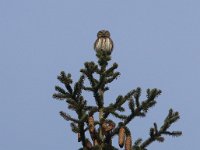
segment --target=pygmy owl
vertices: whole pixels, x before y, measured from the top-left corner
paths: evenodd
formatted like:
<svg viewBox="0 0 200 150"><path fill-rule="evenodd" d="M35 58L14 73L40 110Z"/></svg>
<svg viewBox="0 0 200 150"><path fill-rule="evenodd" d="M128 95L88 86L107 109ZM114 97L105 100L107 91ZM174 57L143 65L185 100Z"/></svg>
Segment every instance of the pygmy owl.
<svg viewBox="0 0 200 150"><path fill-rule="evenodd" d="M111 53L113 49L113 45L114 47L112 39L110 37L110 32L106 30L102 30L97 33L97 38L94 44L94 48L96 52L101 50L104 51L109 52Z"/></svg>

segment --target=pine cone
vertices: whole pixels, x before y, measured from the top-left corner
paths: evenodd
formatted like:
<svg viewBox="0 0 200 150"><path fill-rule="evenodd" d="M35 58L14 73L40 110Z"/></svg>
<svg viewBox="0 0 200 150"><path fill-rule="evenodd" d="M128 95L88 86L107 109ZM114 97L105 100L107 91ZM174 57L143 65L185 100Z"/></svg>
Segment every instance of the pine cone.
<svg viewBox="0 0 200 150"><path fill-rule="evenodd" d="M93 141L93 145L99 145L97 139L94 139Z"/></svg>
<svg viewBox="0 0 200 150"><path fill-rule="evenodd" d="M86 141L86 146L89 150L90 149L92 148L92 144L87 138Z"/></svg>
<svg viewBox="0 0 200 150"><path fill-rule="evenodd" d="M127 135L126 137L125 146L125 150L131 150L132 146L132 140L131 135Z"/></svg>
<svg viewBox="0 0 200 150"><path fill-rule="evenodd" d="M78 142L82 141L81 140L81 136L79 132L78 134Z"/></svg>
<svg viewBox="0 0 200 150"><path fill-rule="evenodd" d="M89 116L88 121L89 126L89 130L92 134L94 131L94 120L93 116Z"/></svg>
<svg viewBox="0 0 200 150"><path fill-rule="evenodd" d="M119 132L119 138L118 143L121 149L124 145L125 135L125 131L124 127L120 127Z"/></svg>
<svg viewBox="0 0 200 150"><path fill-rule="evenodd" d="M105 121L102 123L102 128L105 129L107 128L107 125Z"/></svg>
<svg viewBox="0 0 200 150"><path fill-rule="evenodd" d="M102 125L102 127L105 132L109 132L110 131L115 127L112 123L108 122L108 123L104 121Z"/></svg>
<svg viewBox="0 0 200 150"><path fill-rule="evenodd" d="M108 125L105 131L108 132L112 130L113 128L113 126Z"/></svg>

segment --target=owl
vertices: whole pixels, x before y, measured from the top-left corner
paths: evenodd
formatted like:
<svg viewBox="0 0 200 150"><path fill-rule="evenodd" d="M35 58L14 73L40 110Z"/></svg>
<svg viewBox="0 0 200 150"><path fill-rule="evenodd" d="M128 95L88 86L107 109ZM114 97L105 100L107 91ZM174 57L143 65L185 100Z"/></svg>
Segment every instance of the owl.
<svg viewBox="0 0 200 150"><path fill-rule="evenodd" d="M114 46L113 43L112 39L110 37L110 32L106 30L102 30L97 33L97 38L94 44L94 49L96 52L101 51L103 51L111 53L113 49Z"/></svg>

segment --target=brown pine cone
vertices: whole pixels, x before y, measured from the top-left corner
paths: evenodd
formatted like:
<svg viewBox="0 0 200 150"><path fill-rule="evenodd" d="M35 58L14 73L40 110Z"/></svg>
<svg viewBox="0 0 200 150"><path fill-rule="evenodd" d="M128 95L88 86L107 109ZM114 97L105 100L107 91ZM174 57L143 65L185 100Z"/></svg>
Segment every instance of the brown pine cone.
<svg viewBox="0 0 200 150"><path fill-rule="evenodd" d="M108 125L105 131L108 132L112 130L113 128L113 126L109 125Z"/></svg>
<svg viewBox="0 0 200 150"><path fill-rule="evenodd" d="M93 141L93 145L99 145L97 139L94 139Z"/></svg>
<svg viewBox="0 0 200 150"><path fill-rule="evenodd" d="M131 150L132 146L132 140L131 135L127 135L126 137L125 146L125 150Z"/></svg>
<svg viewBox="0 0 200 150"><path fill-rule="evenodd" d="M86 141L86 146L89 150L90 149L92 148L92 144L87 138Z"/></svg>
<svg viewBox="0 0 200 150"><path fill-rule="evenodd" d="M94 120L93 116L89 116L88 121L89 126L89 130L92 134L93 133L95 128L94 127Z"/></svg>
<svg viewBox="0 0 200 150"><path fill-rule="evenodd" d="M125 135L125 131L124 127L120 127L119 132L119 136L118 143L121 149L124 145Z"/></svg>
<svg viewBox="0 0 200 150"><path fill-rule="evenodd" d="M115 127L112 123L108 123L104 122L102 125L102 127L105 132L109 132L110 131Z"/></svg>
<svg viewBox="0 0 200 150"><path fill-rule="evenodd" d="M81 136L79 132L78 134L78 142L82 141L81 140Z"/></svg>
<svg viewBox="0 0 200 150"><path fill-rule="evenodd" d="M102 128L105 130L107 127L107 125L105 121L102 123Z"/></svg>

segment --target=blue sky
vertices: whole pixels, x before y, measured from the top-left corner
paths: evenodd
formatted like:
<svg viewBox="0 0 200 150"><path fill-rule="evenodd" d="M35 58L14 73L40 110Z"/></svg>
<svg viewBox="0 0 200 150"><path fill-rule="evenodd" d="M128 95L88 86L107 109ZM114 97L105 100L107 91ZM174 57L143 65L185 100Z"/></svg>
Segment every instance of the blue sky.
<svg viewBox="0 0 200 150"><path fill-rule="evenodd" d="M106 96L106 103L113 101L120 94L125 94L130 90L139 86L143 89L143 99L147 88L159 88L164 92L158 99L158 104L149 113L146 118L134 120L129 126L133 135L133 140L139 137L146 139L150 128L154 122L158 122L158 126L161 125L170 108L180 112L182 118L170 129L183 131L183 136L175 139L168 136L163 144L155 143L150 146L149 150L157 149L168 150L178 150L199 149L199 110L200 101L199 96L200 74L199 63L200 65L200 1L196 0L169 0L165 1L157 0L144 1L128 0L124 1L116 0L103 0L99 1L89 0L75 0L71 1L65 0L0 0L0 7L0 116L1 120L0 125L0 149L5 150L56 150L77 149L81 146L69 127L69 123L64 121L58 114L59 110L67 111L66 103L51 99L54 92L54 86L59 83L56 78L61 70L71 73L74 80L77 80L80 74L79 71L85 61L96 60L93 48L93 43L96 38L96 33L102 29L108 29L111 33L115 46L112 57L112 62L117 62L119 65L118 71L122 74L111 86L111 90Z"/></svg>

